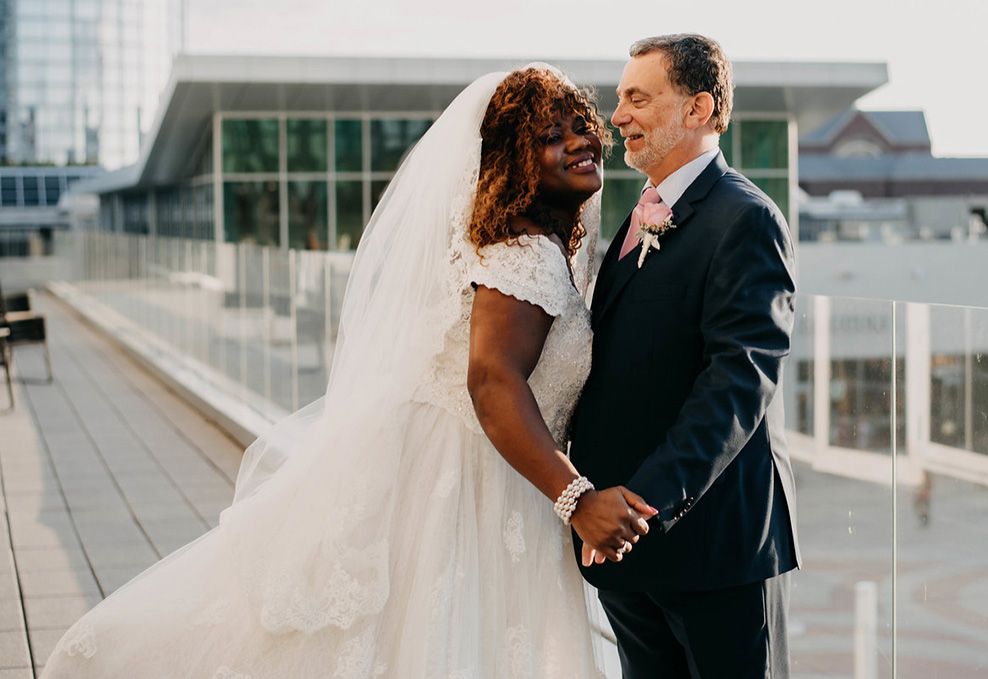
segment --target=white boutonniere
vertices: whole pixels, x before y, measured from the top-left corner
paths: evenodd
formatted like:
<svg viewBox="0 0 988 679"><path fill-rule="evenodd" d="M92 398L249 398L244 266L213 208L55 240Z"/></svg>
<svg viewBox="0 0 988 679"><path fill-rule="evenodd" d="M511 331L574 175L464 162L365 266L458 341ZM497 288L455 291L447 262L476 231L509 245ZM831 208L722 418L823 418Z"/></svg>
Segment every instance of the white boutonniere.
<svg viewBox="0 0 988 679"><path fill-rule="evenodd" d="M648 253L653 249L657 251L661 249L659 239L667 232L678 227L672 222L672 210L662 202L653 204L643 204L635 208L639 213L640 230L638 237L642 243L642 248L638 261L638 269L642 266Z"/></svg>

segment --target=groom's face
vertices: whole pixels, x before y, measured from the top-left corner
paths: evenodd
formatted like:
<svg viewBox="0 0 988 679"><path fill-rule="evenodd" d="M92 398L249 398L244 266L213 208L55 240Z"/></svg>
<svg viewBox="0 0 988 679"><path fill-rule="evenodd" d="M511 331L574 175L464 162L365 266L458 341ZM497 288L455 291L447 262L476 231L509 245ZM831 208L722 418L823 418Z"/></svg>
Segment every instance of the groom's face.
<svg viewBox="0 0 988 679"><path fill-rule="evenodd" d="M678 91L669 80L665 55L660 52L654 52L632 58L625 67L617 92L619 100L618 106L612 117L612 123L619 128L624 141L626 164L651 176L687 134L684 120L687 97Z"/></svg>

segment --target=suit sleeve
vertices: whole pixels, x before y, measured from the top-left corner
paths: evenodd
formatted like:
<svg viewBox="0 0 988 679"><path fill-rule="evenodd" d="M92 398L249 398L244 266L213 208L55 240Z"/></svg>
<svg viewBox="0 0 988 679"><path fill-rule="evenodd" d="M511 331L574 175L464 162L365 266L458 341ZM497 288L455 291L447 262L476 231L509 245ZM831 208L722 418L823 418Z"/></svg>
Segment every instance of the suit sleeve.
<svg viewBox="0 0 988 679"><path fill-rule="evenodd" d="M700 323L704 346L704 368L699 374L674 426L670 429L664 443L646 459L627 484L660 511L656 519L663 530L669 530L706 491L743 448L761 422L777 390L784 361L789 354L794 315L794 257L789 229L775 207L760 202L746 205L725 230L715 250L706 279Z"/></svg>

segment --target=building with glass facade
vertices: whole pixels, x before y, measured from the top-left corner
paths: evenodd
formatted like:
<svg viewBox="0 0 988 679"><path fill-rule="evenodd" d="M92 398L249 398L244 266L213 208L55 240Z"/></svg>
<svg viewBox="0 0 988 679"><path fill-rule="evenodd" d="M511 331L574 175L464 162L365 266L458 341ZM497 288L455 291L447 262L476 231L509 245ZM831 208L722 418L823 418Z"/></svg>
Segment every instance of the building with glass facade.
<svg viewBox="0 0 988 679"><path fill-rule="evenodd" d="M152 131L138 163L88 183L81 189L101 195L100 223L104 230L263 244L288 249L351 250L406 150L419 138L453 97L479 74L520 65L496 60L303 58L179 56ZM800 124L816 125L887 79L885 64L757 63L736 63L735 116L721 143L729 162L763 188L797 227L798 217L791 198L796 186L796 130ZM637 198L643 176L625 166L619 151L607 160L602 224L604 239L614 233ZM607 116L616 105L614 89L623 68L623 60L606 61L556 61L576 82L594 87L600 93L602 110Z"/></svg>
<svg viewBox="0 0 988 679"><path fill-rule="evenodd" d="M0 257L21 256L34 256L51 253L54 231L70 228L69 214L59 207L59 202L72 186L81 180L90 178L102 173L101 168L90 166L44 166L10 167L0 166Z"/></svg>
<svg viewBox="0 0 988 679"><path fill-rule="evenodd" d="M137 161L142 137L153 120L160 91L167 81L172 57L178 46L179 1L171 0L0 0L0 165L100 165L112 169Z"/></svg>

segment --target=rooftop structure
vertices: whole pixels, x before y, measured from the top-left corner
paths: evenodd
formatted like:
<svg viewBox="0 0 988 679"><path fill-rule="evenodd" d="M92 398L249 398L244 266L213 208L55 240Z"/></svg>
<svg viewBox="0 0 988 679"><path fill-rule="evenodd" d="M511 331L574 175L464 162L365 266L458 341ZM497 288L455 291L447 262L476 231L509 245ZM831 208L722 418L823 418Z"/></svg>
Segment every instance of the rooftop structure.
<svg viewBox="0 0 988 679"><path fill-rule="evenodd" d="M251 242L297 248L351 249L403 154L463 87L483 73L520 67L526 62L483 59L195 56L177 57L157 115L137 163L88 183L80 189L101 195L101 223L106 230ZM884 63L850 64L739 62L735 66L735 114L730 131L721 141L729 162L764 189L797 225L790 196L795 184L795 140L798 127L815 127L888 79ZM642 176L624 165L619 152L608 159L603 222L605 239L617 228L641 187ZM597 88L602 112L608 114L616 105L615 89L625 60L598 61L560 60L553 62L578 83Z"/></svg>
<svg viewBox="0 0 988 679"><path fill-rule="evenodd" d="M933 156L925 116L922 111L862 111L850 108L799 138L799 185L807 197L800 207L802 218L801 240L864 240L888 242L906 240L966 240L983 238L988 234L985 225L988 208L988 158L942 158ZM894 212L899 216L891 219L887 216ZM852 194L858 197L856 201L847 198Z"/></svg>

